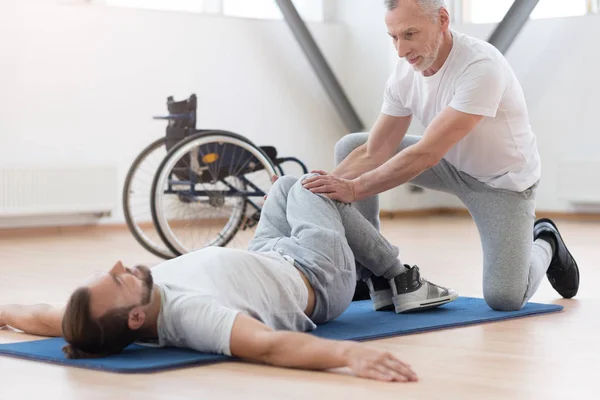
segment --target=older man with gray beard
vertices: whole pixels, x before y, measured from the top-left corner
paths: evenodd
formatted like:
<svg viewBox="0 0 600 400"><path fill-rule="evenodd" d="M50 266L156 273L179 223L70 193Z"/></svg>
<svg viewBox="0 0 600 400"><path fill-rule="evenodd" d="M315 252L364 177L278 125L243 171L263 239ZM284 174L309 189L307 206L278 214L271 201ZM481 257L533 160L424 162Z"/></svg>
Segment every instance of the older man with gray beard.
<svg viewBox="0 0 600 400"><path fill-rule="evenodd" d="M579 271L554 222L548 219L535 220L535 198L541 174L541 164L535 136L530 126L525 98L520 84L504 56L489 43L449 29L450 17L443 0L386 0L385 22L399 59L385 87L381 112L370 133L351 133L338 142L335 149L336 168L329 174L323 171L304 182L304 187L337 201L352 203L375 227L379 228L378 194L408 182L421 187L453 194L461 200L472 216L480 234L483 251L483 295L489 306L497 310L519 310L535 294L545 274L556 291L565 298L576 296L579 284ZM388 282L362 267L358 278L367 283L371 298L383 307L392 302L392 294ZM427 128L421 137L406 135L414 114Z"/></svg>

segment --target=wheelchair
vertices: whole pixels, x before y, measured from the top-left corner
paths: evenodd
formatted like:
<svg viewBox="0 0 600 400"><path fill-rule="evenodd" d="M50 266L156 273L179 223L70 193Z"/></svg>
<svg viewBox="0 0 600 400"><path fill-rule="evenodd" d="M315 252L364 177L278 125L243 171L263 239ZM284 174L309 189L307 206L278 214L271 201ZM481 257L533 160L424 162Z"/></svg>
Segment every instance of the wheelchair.
<svg viewBox="0 0 600 400"><path fill-rule="evenodd" d="M226 246L234 237L239 230L252 228L258 223L264 198L271 186L273 175L285 175L282 164L290 162L297 164L305 175L308 171L304 163L294 157L278 157L276 148L272 146L257 146L247 138L239 134L223 130L196 129L197 96L193 93L187 100L175 101L171 95L167 99L168 115L152 118L167 121L166 135L152 142L139 153L132 163L127 173L122 192L122 204L126 223L131 233L141 246L158 257L168 259L209 246Z"/></svg>

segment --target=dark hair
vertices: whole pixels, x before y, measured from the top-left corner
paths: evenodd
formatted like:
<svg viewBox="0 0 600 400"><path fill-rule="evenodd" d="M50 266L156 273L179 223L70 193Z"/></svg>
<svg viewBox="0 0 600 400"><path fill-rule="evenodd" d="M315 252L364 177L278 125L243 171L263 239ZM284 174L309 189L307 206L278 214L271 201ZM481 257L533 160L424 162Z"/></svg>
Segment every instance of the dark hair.
<svg viewBox="0 0 600 400"><path fill-rule="evenodd" d="M67 304L62 322L62 334L67 343L62 350L68 359L100 357L121 352L128 345L139 339L140 335L138 331L131 330L128 325L128 319L129 313L133 307L112 309L97 319L92 318L90 310L90 290L85 287L80 287L73 292Z"/></svg>

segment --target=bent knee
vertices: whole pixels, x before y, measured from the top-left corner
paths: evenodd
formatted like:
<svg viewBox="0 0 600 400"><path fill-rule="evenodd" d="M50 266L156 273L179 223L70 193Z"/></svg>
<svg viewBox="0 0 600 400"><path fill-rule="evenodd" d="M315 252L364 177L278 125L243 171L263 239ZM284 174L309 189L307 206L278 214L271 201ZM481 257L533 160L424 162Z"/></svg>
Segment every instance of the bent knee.
<svg viewBox="0 0 600 400"><path fill-rule="evenodd" d="M488 290L484 292L484 298L489 307L496 311L516 311L521 310L525 302L523 294L515 292L495 290Z"/></svg>
<svg viewBox="0 0 600 400"><path fill-rule="evenodd" d="M360 146L366 143L368 139L368 133L351 133L353 134L348 134L343 137L335 144L334 151L334 156L336 165L340 163L353 151Z"/></svg>
<svg viewBox="0 0 600 400"><path fill-rule="evenodd" d="M298 178L289 175L285 175L278 178L273 185L273 188L276 188L277 190L281 190L285 192L289 192L289 191L294 184L298 181Z"/></svg>

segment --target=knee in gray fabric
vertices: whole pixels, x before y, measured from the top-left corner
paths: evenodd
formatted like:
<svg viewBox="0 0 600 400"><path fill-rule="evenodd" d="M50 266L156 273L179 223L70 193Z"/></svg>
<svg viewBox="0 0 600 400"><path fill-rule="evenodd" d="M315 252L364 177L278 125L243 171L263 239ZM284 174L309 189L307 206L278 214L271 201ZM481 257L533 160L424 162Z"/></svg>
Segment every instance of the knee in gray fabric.
<svg viewBox="0 0 600 400"><path fill-rule="evenodd" d="M273 189L280 190L281 190L287 193L291 188L298 180L298 178L292 176L286 175L284 176L279 177L273 185Z"/></svg>
<svg viewBox="0 0 600 400"><path fill-rule="evenodd" d="M365 133L354 133L352 134L348 134L343 137L335 144L334 151L334 156L336 165L340 163L354 150L366 142L366 138L369 135Z"/></svg>
<svg viewBox="0 0 600 400"><path fill-rule="evenodd" d="M496 289L491 290L484 290L484 298L489 307L496 311L518 311L523 307L524 303L523 295L519 295L515 292L512 293Z"/></svg>

